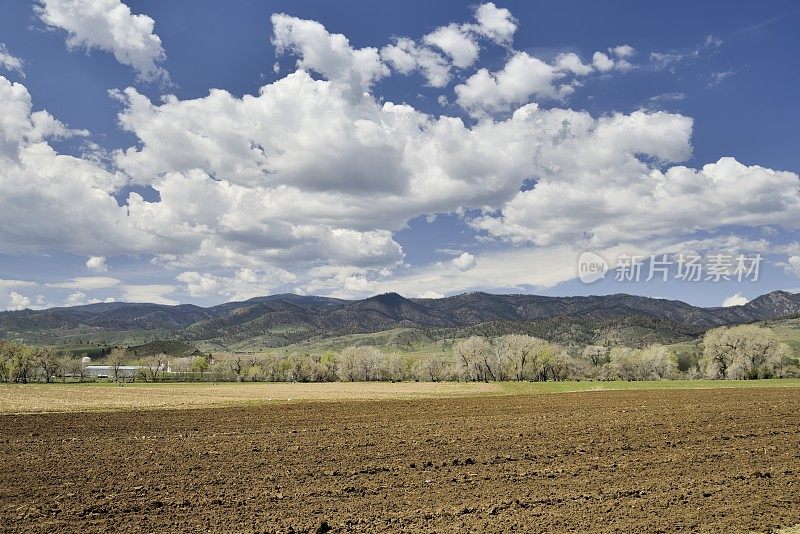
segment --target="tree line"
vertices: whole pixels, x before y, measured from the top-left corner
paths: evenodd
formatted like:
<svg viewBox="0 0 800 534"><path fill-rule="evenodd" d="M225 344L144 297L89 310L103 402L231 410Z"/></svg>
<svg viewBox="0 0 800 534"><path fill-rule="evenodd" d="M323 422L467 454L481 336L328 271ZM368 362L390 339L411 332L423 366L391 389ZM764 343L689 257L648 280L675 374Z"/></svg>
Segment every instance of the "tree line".
<svg viewBox="0 0 800 534"><path fill-rule="evenodd" d="M396 353L386 353L373 346L354 346L335 352L301 354L291 353L225 353L189 358L170 358L164 354L156 354L135 360L129 358L124 348L113 348L103 362L109 369L108 380L120 380L122 365L136 364L135 375L121 378L142 381L184 380L223 381L326 382L341 381L536 381L591 380L748 379L792 377L800 377L800 364L790 347L778 339L772 330L754 324L708 330L695 350L681 353L667 346L656 344L643 348L592 345L583 347L564 346L528 335L511 334L490 338L475 336L456 341L452 347L452 355L433 353L419 359L411 359ZM45 347L31 347L15 342L0 342L0 380L18 383L59 380L83 380L88 378L85 362L78 357Z"/></svg>

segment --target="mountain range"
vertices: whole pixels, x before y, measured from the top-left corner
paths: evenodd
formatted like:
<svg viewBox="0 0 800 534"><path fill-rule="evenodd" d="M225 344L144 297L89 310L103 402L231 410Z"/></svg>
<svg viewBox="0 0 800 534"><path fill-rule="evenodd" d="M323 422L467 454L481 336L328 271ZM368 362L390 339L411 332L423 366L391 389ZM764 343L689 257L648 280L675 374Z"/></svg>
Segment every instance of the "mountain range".
<svg viewBox="0 0 800 534"><path fill-rule="evenodd" d="M103 303L38 310L0 312L0 339L29 339L40 334L56 341L62 335L95 335L117 332L156 332L160 335L188 341L219 340L221 346L260 336L271 336L273 346L298 342L312 337L321 338L402 328L446 329L479 331L486 324L500 325L501 329L520 329L511 325L527 324L526 330L536 331L535 323L549 324L599 322L634 317L658 320L672 331L701 332L711 327L759 321L800 314L800 295L777 290L739 306L707 308L693 306L684 302L623 294L596 296L559 297L475 292L437 299L408 299L396 293L383 294L360 300L345 300L327 297L286 294L258 297L242 302L232 302L205 308L193 305L172 306L141 303Z"/></svg>

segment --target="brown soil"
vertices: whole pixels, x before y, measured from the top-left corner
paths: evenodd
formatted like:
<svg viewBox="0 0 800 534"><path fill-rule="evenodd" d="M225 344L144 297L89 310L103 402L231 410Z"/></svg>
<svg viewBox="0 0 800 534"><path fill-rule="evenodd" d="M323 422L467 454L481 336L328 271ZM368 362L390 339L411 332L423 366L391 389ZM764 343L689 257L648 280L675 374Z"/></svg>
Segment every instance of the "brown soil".
<svg viewBox="0 0 800 534"><path fill-rule="evenodd" d="M0 416L0 531L137 531L160 532L195 531L255 532L272 531L345 531L638 532L756 532L800 523L800 395L793 389L598 392L533 396L314 403L197 410Z"/></svg>

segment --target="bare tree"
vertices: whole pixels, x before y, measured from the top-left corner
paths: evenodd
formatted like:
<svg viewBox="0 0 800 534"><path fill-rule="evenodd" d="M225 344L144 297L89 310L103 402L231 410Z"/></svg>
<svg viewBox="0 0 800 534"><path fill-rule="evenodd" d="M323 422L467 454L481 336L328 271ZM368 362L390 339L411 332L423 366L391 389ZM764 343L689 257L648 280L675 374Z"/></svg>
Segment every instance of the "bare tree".
<svg viewBox="0 0 800 534"><path fill-rule="evenodd" d="M676 355L660 344L651 344L640 352L640 375L642 380L655 380L672 379L677 378L678 371Z"/></svg>
<svg viewBox="0 0 800 534"><path fill-rule="evenodd" d="M168 356L163 353L159 353L146 357L144 362L147 370L146 376L155 383L158 380L159 376L165 368Z"/></svg>
<svg viewBox="0 0 800 534"><path fill-rule="evenodd" d="M414 362L413 371L414 378L421 381L438 382L447 378L447 372L446 365L441 355L437 353L432 353L425 358Z"/></svg>
<svg viewBox="0 0 800 534"><path fill-rule="evenodd" d="M347 381L370 381L379 379L383 357L382 353L377 348L369 346L359 346L355 347L348 347L342 350L339 357L339 379Z"/></svg>
<svg viewBox="0 0 800 534"><path fill-rule="evenodd" d="M591 362L592 366L597 367L608 361L609 350L607 347L595 345L588 345L583 350L583 356Z"/></svg>
<svg viewBox="0 0 800 534"><path fill-rule="evenodd" d="M378 379L394 382L401 381L406 377L406 362L403 358L396 354L392 353L383 356L380 368Z"/></svg>
<svg viewBox="0 0 800 534"><path fill-rule="evenodd" d="M511 334L498 338L495 342L495 350L502 354L498 358L502 376L497 377L502 380L513 379L517 380L540 379L542 372L542 364L548 361L553 351L551 344L545 340L525 335Z"/></svg>
<svg viewBox="0 0 800 534"><path fill-rule="evenodd" d="M83 382L86 377L86 363L84 362L82 357L79 356L75 358L69 358L66 365L67 372L74 377L78 377L79 381Z"/></svg>
<svg viewBox="0 0 800 534"><path fill-rule="evenodd" d="M674 354L667 350L663 345L654 344L642 349L626 347L613 347L610 353L610 361L604 366L604 378L612 380L657 380L678 378L677 359Z"/></svg>
<svg viewBox="0 0 800 534"><path fill-rule="evenodd" d="M747 379L764 378L780 374L782 358L777 356L784 351L771 329L757 325L741 325L741 326L717 328L706 332L703 339L703 354L700 361L700 367L707 378Z"/></svg>
<svg viewBox="0 0 800 534"><path fill-rule="evenodd" d="M462 367L466 379L471 380L486 381L493 377L491 370L486 364L492 352L492 347L484 337L474 336L456 343L453 348L454 353Z"/></svg>
<svg viewBox="0 0 800 534"><path fill-rule="evenodd" d="M126 360L126 350L121 347L114 347L111 351L106 360L109 367L109 379L118 382L121 378L124 382L124 376L121 376L120 371Z"/></svg>
<svg viewBox="0 0 800 534"><path fill-rule="evenodd" d="M339 372L338 376L341 381L358 381L358 373L356 359L355 347L347 347L340 352L338 359L338 368Z"/></svg>
<svg viewBox="0 0 800 534"><path fill-rule="evenodd" d="M245 367L245 363L243 355L235 353L231 354L228 354L223 358L226 362L229 369L234 373L236 381L242 381L242 378Z"/></svg>

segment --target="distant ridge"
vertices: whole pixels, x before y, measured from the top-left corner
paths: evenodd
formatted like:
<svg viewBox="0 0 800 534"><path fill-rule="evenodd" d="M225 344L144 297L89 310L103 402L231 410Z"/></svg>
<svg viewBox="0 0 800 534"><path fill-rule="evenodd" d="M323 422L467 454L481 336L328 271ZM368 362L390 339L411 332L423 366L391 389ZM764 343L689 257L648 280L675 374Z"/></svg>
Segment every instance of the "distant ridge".
<svg viewBox="0 0 800 534"><path fill-rule="evenodd" d="M476 292L436 299L406 298L396 293L387 293L360 300L346 300L327 297L286 294L258 297L241 302L231 302L206 308L192 305L168 305L128 303L106 303L36 310L0 312L0 338L13 338L25 333L75 329L94 331L166 331L188 341L231 337L245 339L281 329L287 330L287 339L350 333L368 333L400 327L427 328L463 328L494 321L529 322L564 317L572 317L604 319L636 316L658 318L694 328L705 329L716 326L753 322L800 314L800 295L782 291L776 291L759 297L744 305L731 307L701 308L680 301L621 294L598 296L557 297Z"/></svg>

